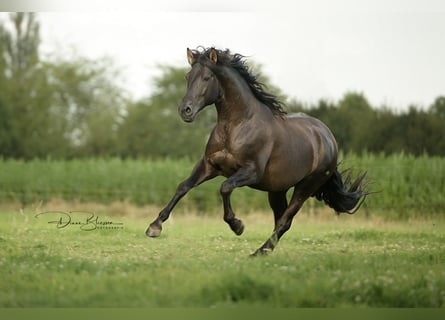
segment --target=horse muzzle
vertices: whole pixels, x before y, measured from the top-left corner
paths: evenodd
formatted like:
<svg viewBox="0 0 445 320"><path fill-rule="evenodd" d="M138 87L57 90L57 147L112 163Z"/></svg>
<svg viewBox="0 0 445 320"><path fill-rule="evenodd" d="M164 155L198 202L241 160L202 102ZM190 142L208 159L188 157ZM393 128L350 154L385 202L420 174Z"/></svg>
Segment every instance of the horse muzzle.
<svg viewBox="0 0 445 320"><path fill-rule="evenodd" d="M191 102L187 102L181 104L178 109L180 115L183 121L188 122L193 122L199 109L199 108L194 107Z"/></svg>

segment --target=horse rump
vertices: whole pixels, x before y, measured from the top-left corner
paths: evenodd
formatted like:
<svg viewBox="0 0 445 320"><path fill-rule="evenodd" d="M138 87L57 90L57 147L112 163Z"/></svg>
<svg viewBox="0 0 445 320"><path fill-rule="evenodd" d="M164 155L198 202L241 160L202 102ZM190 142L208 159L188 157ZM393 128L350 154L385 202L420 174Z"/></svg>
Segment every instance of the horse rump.
<svg viewBox="0 0 445 320"><path fill-rule="evenodd" d="M358 176L353 182L351 175L351 169L348 169L340 173L337 168L335 170L327 182L320 187L318 191L312 195L319 201L324 201L328 206L335 210L338 214L343 213L354 214L360 208L369 192L365 191L366 187L365 179L367 172L358 175Z"/></svg>

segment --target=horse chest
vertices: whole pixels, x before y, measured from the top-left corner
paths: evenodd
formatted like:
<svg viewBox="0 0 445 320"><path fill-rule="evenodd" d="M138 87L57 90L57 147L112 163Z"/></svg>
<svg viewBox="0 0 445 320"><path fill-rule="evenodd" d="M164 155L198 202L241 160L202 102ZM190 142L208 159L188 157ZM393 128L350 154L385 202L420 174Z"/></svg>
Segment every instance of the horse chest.
<svg viewBox="0 0 445 320"><path fill-rule="evenodd" d="M241 168L246 161L255 159L260 144L257 143L258 137L258 130L254 130L253 126L248 124L246 121L242 125L232 126L225 124L221 124L215 128L208 143L206 152L209 163L224 176L228 177L232 175Z"/></svg>

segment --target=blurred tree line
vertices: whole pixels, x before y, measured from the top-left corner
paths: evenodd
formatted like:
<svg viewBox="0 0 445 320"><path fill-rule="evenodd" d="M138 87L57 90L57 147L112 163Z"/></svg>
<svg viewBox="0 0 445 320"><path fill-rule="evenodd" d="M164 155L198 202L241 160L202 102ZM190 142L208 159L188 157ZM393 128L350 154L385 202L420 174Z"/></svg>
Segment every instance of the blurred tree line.
<svg viewBox="0 0 445 320"><path fill-rule="evenodd" d="M216 120L216 114L212 107L205 109L192 125L184 124L177 114L177 107L186 89L185 74L189 69L170 66L160 66L161 75L154 79L155 88L152 96L136 101L130 98L123 88L118 85L119 71L114 68L112 61L108 59L92 60L73 54L67 57L54 56L42 58L39 53L40 38L39 23L34 13L12 13L7 21L0 21L0 156L4 158L30 159L39 158L67 159L81 157L103 157L107 156L130 157L197 157L202 154L206 140ZM263 76L262 81L276 94L286 101L289 112L304 112L321 119L329 126L337 138L340 148L346 152L382 152L386 154L401 152L417 155L424 154L445 156L445 96L437 97L433 104L426 110L411 105L407 112L397 113L389 107L373 108L362 93L348 92L337 102L321 100L317 103L309 105L288 99ZM254 65L257 73L262 67Z"/></svg>
<svg viewBox="0 0 445 320"><path fill-rule="evenodd" d="M349 92L337 103L321 100L316 104L307 106L295 101L289 104L289 109L293 111L302 111L320 119L330 128L336 137L340 148L345 152L354 152L360 154L365 152L389 154L402 152L407 154L418 155L426 154L440 156L445 156L445 96L438 96L426 111L413 105L409 107L407 111L399 113L395 112L388 106L373 108L362 93Z"/></svg>

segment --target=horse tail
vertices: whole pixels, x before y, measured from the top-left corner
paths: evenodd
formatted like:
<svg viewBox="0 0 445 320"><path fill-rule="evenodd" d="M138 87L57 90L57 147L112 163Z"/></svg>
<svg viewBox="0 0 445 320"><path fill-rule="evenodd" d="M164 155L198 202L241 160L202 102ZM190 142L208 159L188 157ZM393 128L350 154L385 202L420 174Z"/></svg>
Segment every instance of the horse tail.
<svg viewBox="0 0 445 320"><path fill-rule="evenodd" d="M341 173L339 173L337 167L326 183L320 187L320 189L312 196L315 196L317 200L323 200L327 205L335 210L338 214L343 213L354 214L361 206L369 193L365 190L364 181L367 172L361 173L353 182L351 178L351 169L348 169Z"/></svg>

